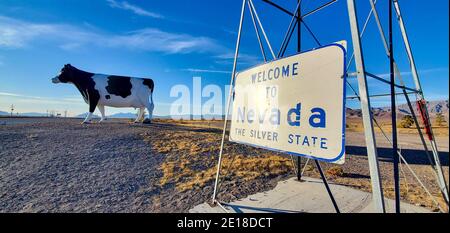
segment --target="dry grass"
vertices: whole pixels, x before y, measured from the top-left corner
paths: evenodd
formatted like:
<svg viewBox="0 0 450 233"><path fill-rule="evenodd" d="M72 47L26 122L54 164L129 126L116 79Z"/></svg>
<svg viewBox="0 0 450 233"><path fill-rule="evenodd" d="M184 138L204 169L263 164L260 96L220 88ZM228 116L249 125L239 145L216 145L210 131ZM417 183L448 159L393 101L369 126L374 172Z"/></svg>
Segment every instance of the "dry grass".
<svg viewBox="0 0 450 233"><path fill-rule="evenodd" d="M215 180L217 157L219 150L220 134L207 132L198 132L194 133L181 130L167 133L157 135L158 140L150 140L156 135L143 135L145 139L150 142L152 149L162 154L165 154L166 158L160 168L163 174L159 183L161 186L172 185L181 192L189 189L202 188ZM226 143L224 149L225 154L222 161L222 176L232 177L248 181L258 178L265 177L269 177L286 174L292 172L292 164L289 159L275 154L265 152L263 154L255 149L250 147ZM232 151L234 153L226 153Z"/></svg>
<svg viewBox="0 0 450 233"><path fill-rule="evenodd" d="M329 168L328 168L326 172L326 175L330 177L343 177L345 174L342 167L340 166L334 166Z"/></svg>
<svg viewBox="0 0 450 233"><path fill-rule="evenodd" d="M357 118L358 119L347 119L346 128L347 131L352 132L364 132L364 128L361 119ZM434 121L433 123L433 127L432 129L435 136L449 136L449 129L448 125L446 126L435 126ZM392 132L392 128L390 120L382 119L378 119L377 121L385 133L390 133ZM400 134L417 134L417 130L415 126L416 125L414 125L409 128L405 128L397 127L397 132ZM380 128L375 124L374 125L374 130L379 133L381 132ZM425 132L423 128L422 127L422 132Z"/></svg>

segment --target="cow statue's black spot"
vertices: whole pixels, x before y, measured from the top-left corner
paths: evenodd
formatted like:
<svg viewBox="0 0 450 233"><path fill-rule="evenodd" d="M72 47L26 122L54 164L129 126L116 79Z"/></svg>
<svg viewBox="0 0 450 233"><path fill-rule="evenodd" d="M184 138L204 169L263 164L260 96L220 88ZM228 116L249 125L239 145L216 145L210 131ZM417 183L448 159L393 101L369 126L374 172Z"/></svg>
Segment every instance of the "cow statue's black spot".
<svg viewBox="0 0 450 233"><path fill-rule="evenodd" d="M114 76L108 76L108 85L106 86L106 90L107 90L109 94L120 96L123 98L127 98L126 97L131 95L131 90L132 86L130 77Z"/></svg>
<svg viewBox="0 0 450 233"><path fill-rule="evenodd" d="M106 100L107 99L110 99L111 98L110 95L105 95Z"/></svg>
<svg viewBox="0 0 450 233"><path fill-rule="evenodd" d="M148 86L151 91L152 93L154 89L154 83L152 79L144 79L143 82L144 85Z"/></svg>

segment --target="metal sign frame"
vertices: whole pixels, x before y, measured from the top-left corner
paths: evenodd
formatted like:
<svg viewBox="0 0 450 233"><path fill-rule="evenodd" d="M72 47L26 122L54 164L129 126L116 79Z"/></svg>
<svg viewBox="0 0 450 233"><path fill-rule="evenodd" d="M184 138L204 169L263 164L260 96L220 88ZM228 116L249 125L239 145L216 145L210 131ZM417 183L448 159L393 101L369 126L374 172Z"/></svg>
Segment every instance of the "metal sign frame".
<svg viewBox="0 0 450 233"><path fill-rule="evenodd" d="M378 0L369 0L371 9L361 30L358 22L355 0L346 0L349 18L353 48L353 53L348 62L346 73L348 77L356 77L358 82L358 93L347 80L347 83L354 92L355 96L346 98L359 100L361 104L365 137L375 211L382 213L386 212L380 175L374 127L374 123L379 127L385 137L393 145L394 172L396 199L396 213L400 212L398 164L399 159L404 162L413 175L439 208L443 211L437 202L408 164L397 147L396 125L393 125L393 131L392 140L388 138L372 114L370 98L382 96L391 96L391 107L395 107L395 96L399 94L404 95L425 150L436 176L437 181L448 208L449 202L448 187L441 167L437 145L431 128L431 124L427 108L423 110L423 123L428 126L427 133L431 147L431 155L421 128L408 95L414 94L419 103L425 101L417 70L401 12L398 0L389 0L389 42L385 37L375 5ZM311 11L301 15L301 0L297 0L297 7L292 13L270 0L261 0L264 2L291 16L292 18L277 56L274 52L262 25L252 0L242 0L242 6L230 85L231 86L227 102L225 116L213 195L212 199L213 203L218 205L226 211L221 202L216 198L219 190L220 174L222 167L223 144L225 140L228 118L231 102L238 58L243 25L246 8L250 9L250 13L264 61L268 61L266 55L261 37L260 30L274 60L283 57L296 26L298 39L297 49L300 53L300 25L304 25L317 44L321 46L320 42L310 28L303 19L337 2L337 0L332 0ZM366 71L362 46L362 38L372 14L374 17L390 63L391 80L386 80ZM404 83L397 65L393 56L392 29L392 11L395 11L410 65L414 80L415 88L406 87ZM369 77L390 85L392 91L388 94L378 95L369 95L367 79ZM334 207L338 213L339 210L318 161L314 159ZM298 159L297 177L301 179L301 160ZM352 73L348 72L354 58L356 72ZM395 93L396 88L401 89L403 93ZM401 83L396 85L395 79Z"/></svg>

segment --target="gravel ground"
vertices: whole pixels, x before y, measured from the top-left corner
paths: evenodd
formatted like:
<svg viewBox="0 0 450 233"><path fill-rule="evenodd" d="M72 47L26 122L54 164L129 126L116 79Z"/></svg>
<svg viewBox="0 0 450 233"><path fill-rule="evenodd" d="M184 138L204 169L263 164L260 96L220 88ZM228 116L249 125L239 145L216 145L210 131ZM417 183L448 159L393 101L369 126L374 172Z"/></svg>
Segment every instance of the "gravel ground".
<svg viewBox="0 0 450 233"><path fill-rule="evenodd" d="M145 211L150 204L143 195L152 195L152 193L140 193L141 189L150 185L157 180L160 172L157 167L163 161L163 156L152 153L148 144L143 141L139 134L149 130L144 127L122 123L115 123L83 125L79 124L80 120L66 120L40 121L26 120L13 120L0 127L0 211L5 212L98 212ZM142 199L140 203L135 202Z"/></svg>
<svg viewBox="0 0 450 233"><path fill-rule="evenodd" d="M151 125L130 124L125 120L115 120L99 124L81 125L79 119L0 118L0 212L187 212L191 207L209 200L212 194L212 179L208 180L202 185L189 190L180 191L173 182L161 186L161 180L164 176L161 166L183 154L180 158L186 159L202 171L215 166L221 130L216 128L200 129L191 126L157 122ZM331 181L348 185L363 190L370 191L367 160L365 155L364 138L361 133L347 132L348 150L349 155L343 168L344 176L330 177ZM293 175L291 170L282 174L261 176L249 181L234 179L225 180L222 190L221 200L228 200L242 197L273 188L279 180ZM403 151L415 170L435 195L439 197L439 192L416 137L401 135L405 142ZM167 135L176 135L178 132L187 142L195 142L197 146L204 146L212 149L198 152L202 159L191 159L189 150L179 150L165 153L155 150L155 145L172 140ZM380 167L388 196L392 182L392 165L388 149L380 149ZM419 186L410 179L409 193L417 193L418 198L404 195L406 201L433 209L432 204L420 190ZM255 149L245 146L234 144L226 147L226 152L238 153L246 155L267 154L271 152ZM438 143L444 150L441 156L448 180L448 137L439 138ZM312 166L305 174L314 177L318 174ZM378 135L380 147L388 147L387 143ZM332 169L335 165L324 164L325 171ZM211 137L207 145L205 140L206 136ZM218 145L210 145L212 140ZM183 136L186 131L192 132Z"/></svg>

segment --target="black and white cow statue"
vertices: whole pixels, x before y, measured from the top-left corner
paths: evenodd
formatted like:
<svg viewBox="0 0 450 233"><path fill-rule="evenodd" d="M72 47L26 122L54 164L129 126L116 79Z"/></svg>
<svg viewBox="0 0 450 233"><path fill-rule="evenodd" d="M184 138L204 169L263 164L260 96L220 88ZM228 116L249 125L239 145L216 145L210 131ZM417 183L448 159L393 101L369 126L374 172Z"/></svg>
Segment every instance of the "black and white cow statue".
<svg viewBox="0 0 450 233"><path fill-rule="evenodd" d="M94 111L97 106L101 114L101 118L100 122L106 120L105 113L105 106L116 107L129 107L138 108L139 110L135 123L142 122L147 123L151 122L154 107L152 95L154 88L154 83L152 79L139 78L100 74L96 74L80 70L68 64L66 64L57 76L52 79L52 83L73 83L82 95L84 100L89 106L89 111L83 123L90 123ZM149 118L144 120L145 112L146 107L149 113Z"/></svg>

